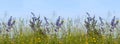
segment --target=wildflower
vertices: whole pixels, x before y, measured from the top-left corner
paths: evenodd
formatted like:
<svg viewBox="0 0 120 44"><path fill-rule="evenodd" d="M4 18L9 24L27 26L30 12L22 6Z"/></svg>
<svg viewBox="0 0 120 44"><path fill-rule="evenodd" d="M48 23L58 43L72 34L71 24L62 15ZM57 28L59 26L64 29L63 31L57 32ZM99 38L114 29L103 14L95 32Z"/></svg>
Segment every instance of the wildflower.
<svg viewBox="0 0 120 44"><path fill-rule="evenodd" d="M56 32L57 30L58 29L63 25L64 21L62 19L62 22L60 17L61 16L59 16L56 22L56 26L57 26L55 30Z"/></svg>
<svg viewBox="0 0 120 44"><path fill-rule="evenodd" d="M11 16L8 21L7 25L8 27L6 31L8 31L9 33L9 31L13 26L15 24L15 20L12 19L12 16Z"/></svg>
<svg viewBox="0 0 120 44"><path fill-rule="evenodd" d="M35 15L33 12L30 13L34 16L32 18L33 22L34 24L36 20L39 20Z"/></svg>
<svg viewBox="0 0 120 44"><path fill-rule="evenodd" d="M60 16L59 16L56 22L56 26L61 27L63 25L64 21L62 19L60 22Z"/></svg>
<svg viewBox="0 0 120 44"><path fill-rule="evenodd" d="M40 17L36 17L34 13L32 12L30 13L33 15L32 20L28 21L30 22L30 27L33 28L31 29L35 31L36 30L35 27L40 27L42 22L42 20L40 20Z"/></svg>
<svg viewBox="0 0 120 44"><path fill-rule="evenodd" d="M96 27L97 20L95 20L95 15L94 17L90 17L90 14L87 12L86 14L88 15L87 20L83 21L85 22L85 26L87 30L87 34L88 33L93 29L95 32L96 30L95 25Z"/></svg>
<svg viewBox="0 0 120 44"><path fill-rule="evenodd" d="M56 22L56 26L60 26L59 21L60 23L60 16L59 16Z"/></svg>
<svg viewBox="0 0 120 44"><path fill-rule="evenodd" d="M87 27L89 27L91 20L92 22L92 17L89 16L91 15L87 12L86 14L88 15L87 20L85 20L86 26Z"/></svg>
<svg viewBox="0 0 120 44"><path fill-rule="evenodd" d="M99 24L103 26L104 24L103 20L100 16L99 19L101 23L102 24Z"/></svg>
<svg viewBox="0 0 120 44"><path fill-rule="evenodd" d="M100 17L99 16L100 24L100 32L101 30L104 34L105 31L104 30L104 23L102 18Z"/></svg>
<svg viewBox="0 0 120 44"><path fill-rule="evenodd" d="M92 17L89 16L91 15L87 12L86 14L88 15L87 19L90 24L90 21L92 21Z"/></svg>
<svg viewBox="0 0 120 44"><path fill-rule="evenodd" d="M44 19L46 23L45 24L45 28L48 33L50 32L49 27L49 23L47 18L45 16Z"/></svg>
<svg viewBox="0 0 120 44"><path fill-rule="evenodd" d="M45 16L44 19L46 23L47 27L49 23L47 18Z"/></svg>
<svg viewBox="0 0 120 44"><path fill-rule="evenodd" d="M15 23L15 21L12 22L12 15L8 21L8 26L13 26Z"/></svg>
<svg viewBox="0 0 120 44"><path fill-rule="evenodd" d="M34 31L35 29L35 23L31 21L30 22L30 26Z"/></svg>
<svg viewBox="0 0 120 44"><path fill-rule="evenodd" d="M111 21L111 27L110 31L114 31L113 30L119 22L118 19L116 22L115 17L115 15Z"/></svg>
<svg viewBox="0 0 120 44"><path fill-rule="evenodd" d="M115 21L115 16L114 16L111 22L111 26L115 26L115 23L114 25Z"/></svg>

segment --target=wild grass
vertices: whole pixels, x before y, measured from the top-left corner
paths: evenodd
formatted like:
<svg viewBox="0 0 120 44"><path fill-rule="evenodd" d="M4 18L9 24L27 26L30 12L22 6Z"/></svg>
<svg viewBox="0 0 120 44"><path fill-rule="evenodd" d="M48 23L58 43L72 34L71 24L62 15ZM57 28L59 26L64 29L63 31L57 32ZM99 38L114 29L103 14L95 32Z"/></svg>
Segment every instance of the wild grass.
<svg viewBox="0 0 120 44"><path fill-rule="evenodd" d="M65 19L64 19L59 16L57 20L56 18L56 22L50 22L48 18L46 17L44 17L44 20L40 20L42 19L38 16L38 17L32 12L30 13L34 16L28 21L30 22L25 23L24 20L16 20L11 16L8 20L8 22L1 22L0 27L1 31L0 29L0 44L120 44L120 38L119 33L120 35L119 30L120 32L119 27L120 29L119 24L119 20L116 20L115 15L112 19L111 22L107 22L101 17L99 17L99 20L96 20L96 17L91 17L89 13L85 13L87 14L86 20L85 18L84 23L82 22L74 22L74 19L67 19L65 22Z"/></svg>

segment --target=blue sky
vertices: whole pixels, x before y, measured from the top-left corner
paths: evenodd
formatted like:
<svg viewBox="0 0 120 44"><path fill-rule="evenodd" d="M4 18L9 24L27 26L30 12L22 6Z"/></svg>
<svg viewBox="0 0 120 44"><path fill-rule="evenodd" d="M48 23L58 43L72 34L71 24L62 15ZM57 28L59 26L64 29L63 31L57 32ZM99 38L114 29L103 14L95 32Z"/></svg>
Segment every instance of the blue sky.
<svg viewBox="0 0 120 44"><path fill-rule="evenodd" d="M30 12L33 12L38 15L40 14L41 16L45 16L49 17L56 16L69 17L73 18L78 17L78 16L82 18L86 16L85 12L88 12L92 15L105 17L104 18L111 16L110 17L115 15L116 16L120 18L120 7L119 3L120 5L120 0L0 0L0 14L2 19L5 15L6 14L8 15L6 16L11 16L18 17L27 18L31 16ZM54 14L56 15L53 15Z"/></svg>

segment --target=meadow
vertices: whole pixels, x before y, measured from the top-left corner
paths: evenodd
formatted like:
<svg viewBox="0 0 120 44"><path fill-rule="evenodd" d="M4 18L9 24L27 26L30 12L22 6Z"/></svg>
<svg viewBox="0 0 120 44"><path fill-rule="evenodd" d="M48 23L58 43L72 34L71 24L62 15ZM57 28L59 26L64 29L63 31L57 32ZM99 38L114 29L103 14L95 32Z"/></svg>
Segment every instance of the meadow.
<svg viewBox="0 0 120 44"><path fill-rule="evenodd" d="M118 21L114 15L110 22L106 21L101 17L98 18L100 19L96 19L96 18L94 15L92 18L88 12L86 12L87 17L85 18L83 22L82 23L79 19L73 20L75 19L68 19L70 18L66 19L60 17L62 16L58 16L58 17L55 22L51 21L46 17L45 16L43 21L40 17L41 16L36 16L32 11L31 13L32 17L27 21L29 22L25 22L25 20L21 19L14 19L14 16L10 16L10 17L7 22L2 21L1 23L0 21L0 44L120 44L120 31L119 33L120 29L119 30L120 26L119 19Z"/></svg>

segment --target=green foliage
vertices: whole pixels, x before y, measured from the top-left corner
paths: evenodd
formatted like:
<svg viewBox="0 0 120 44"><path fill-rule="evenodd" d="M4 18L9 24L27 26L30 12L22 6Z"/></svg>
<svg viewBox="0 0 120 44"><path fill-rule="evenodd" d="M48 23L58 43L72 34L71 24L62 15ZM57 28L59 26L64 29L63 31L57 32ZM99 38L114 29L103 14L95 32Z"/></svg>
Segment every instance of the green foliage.
<svg viewBox="0 0 120 44"><path fill-rule="evenodd" d="M106 33L108 34L101 34L102 31L98 30L101 29L98 25L97 23L98 23L96 19L95 20L95 16L93 17L92 17L87 13L88 16L84 23L85 23L85 25L81 24L78 25L76 22L72 22L74 21L73 19L69 20L66 20L66 22L63 22L62 25L61 24L58 30L59 31L54 31L56 28L56 24L58 24L57 25L61 23L55 23L52 22L52 23L47 20L45 21L50 24L46 26L47 25L43 25L42 21L45 22L42 20L40 20L40 17L35 17L34 13L31 14L34 16L32 19L30 19L29 25L26 24L24 20L18 20L20 21L15 20L16 22L14 26L13 24L13 26L9 32L8 32L4 29L6 29L6 24L3 22L0 26L2 27L0 27L2 31L1 30L0 37L0 44L119 44L120 42L119 43L120 39L120 36L118 35L114 35L114 32L109 31L105 31L105 33ZM106 25L105 29L103 30L106 30L110 28L110 27L107 27L107 24L109 25L110 26L109 23L108 23L104 24L105 25ZM119 28L116 24L116 26L118 32ZM47 33L46 33L47 31L46 30L47 29L51 32ZM79 26L82 25L82 27ZM87 31L87 32L85 31L86 29ZM109 33L106 32L111 32ZM58 19L57 21L59 21ZM62 21L64 21L63 19ZM76 26L77 24L77 28ZM13 35L12 33L13 31Z"/></svg>

